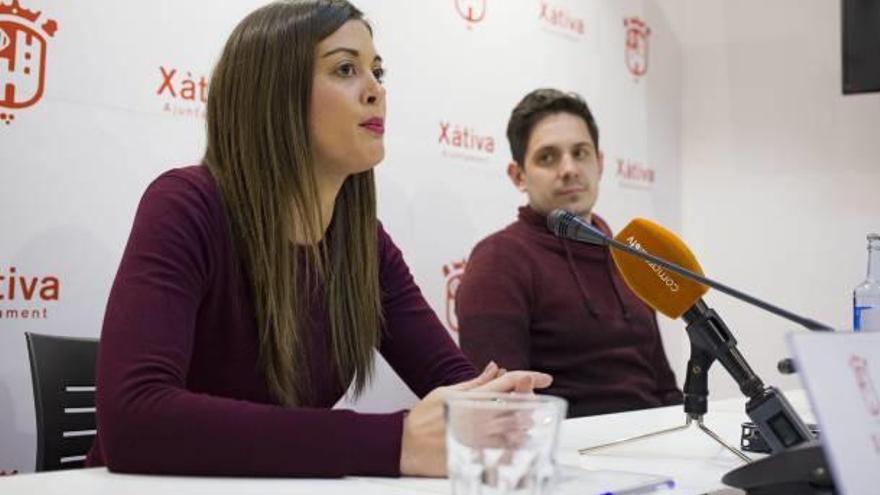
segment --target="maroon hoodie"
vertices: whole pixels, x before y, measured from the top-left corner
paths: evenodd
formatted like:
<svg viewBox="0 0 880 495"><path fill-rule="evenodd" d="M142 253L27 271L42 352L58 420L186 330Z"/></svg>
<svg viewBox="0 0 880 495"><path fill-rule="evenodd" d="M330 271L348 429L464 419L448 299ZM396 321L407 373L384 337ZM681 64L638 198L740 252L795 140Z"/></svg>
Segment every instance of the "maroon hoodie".
<svg viewBox="0 0 880 495"><path fill-rule="evenodd" d="M569 416L582 416L681 403L682 397L664 352L654 312L631 292L619 274L606 248L563 240L548 231L545 217L528 207L521 207L517 221L477 244L471 255L456 298L461 348L479 369L491 360L508 369L529 369L551 374L555 381L545 392L569 400ZM610 235L607 224L594 214L592 224Z"/></svg>

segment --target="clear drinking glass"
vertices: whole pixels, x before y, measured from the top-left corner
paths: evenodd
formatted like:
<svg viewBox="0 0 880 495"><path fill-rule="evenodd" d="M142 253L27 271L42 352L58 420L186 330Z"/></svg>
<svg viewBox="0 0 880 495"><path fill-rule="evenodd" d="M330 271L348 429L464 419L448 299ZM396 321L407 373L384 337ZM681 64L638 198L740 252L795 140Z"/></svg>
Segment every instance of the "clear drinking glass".
<svg viewBox="0 0 880 495"><path fill-rule="evenodd" d="M454 495L505 494L545 495L551 492L554 482L556 449L559 425L565 417L567 405L564 399L545 395L466 392L451 393L445 402L447 459L448 473Z"/></svg>

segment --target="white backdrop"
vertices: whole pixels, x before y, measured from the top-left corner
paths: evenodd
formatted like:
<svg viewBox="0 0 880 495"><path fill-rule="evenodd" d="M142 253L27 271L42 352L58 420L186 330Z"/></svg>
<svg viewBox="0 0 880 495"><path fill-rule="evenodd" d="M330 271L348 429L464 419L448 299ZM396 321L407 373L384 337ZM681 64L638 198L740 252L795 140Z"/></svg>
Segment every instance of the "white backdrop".
<svg viewBox="0 0 880 495"><path fill-rule="evenodd" d="M3 0L0 12L0 278L0 470L32 471L35 448L33 402L23 332L98 337L106 300L140 195L150 180L168 168L196 163L204 149L204 98L212 66L229 32L244 15L265 2L253 0L217 3L158 0L138 3L109 1ZM544 85L578 92L588 100L597 118L607 163L597 210L617 229L634 215L651 217L677 230L680 224L681 49L662 12L652 0L356 0L373 24L377 47L388 67L387 159L378 167L379 216L403 251L426 298L454 334L447 293L475 241L512 221L523 199L508 182L504 171L510 156L504 133L510 110L526 92ZM378 382L357 404L345 403L361 410L395 410L415 399L381 362ZM672 365L679 373L684 361L680 331L664 333ZM627 39L643 42L627 55ZM27 92L35 93L42 85L42 96L30 103ZM642 25L644 38L627 29Z"/></svg>
<svg viewBox="0 0 880 495"><path fill-rule="evenodd" d="M840 329L852 329L851 290L865 279L867 258L865 234L880 231L880 94L842 95L840 1L827 0L689 0L662 2L682 48L682 227L685 238L709 276ZM740 348L765 381L785 387L800 386L798 378L781 376L776 371L776 360L789 355L784 335L803 328L712 291L705 299L718 310L739 340ZM739 395L734 382L714 367L709 386L714 398Z"/></svg>

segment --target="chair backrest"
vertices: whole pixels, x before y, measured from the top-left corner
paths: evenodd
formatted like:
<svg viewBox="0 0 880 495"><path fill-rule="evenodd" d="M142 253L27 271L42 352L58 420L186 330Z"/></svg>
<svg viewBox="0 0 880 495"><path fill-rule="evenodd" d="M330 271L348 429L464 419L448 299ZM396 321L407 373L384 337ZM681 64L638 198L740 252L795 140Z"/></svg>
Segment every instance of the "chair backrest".
<svg viewBox="0 0 880 495"><path fill-rule="evenodd" d="M95 412L95 372L98 344L96 339L64 337L25 333L26 337L33 385L37 432L36 472L82 467L87 453L93 442L96 433Z"/></svg>

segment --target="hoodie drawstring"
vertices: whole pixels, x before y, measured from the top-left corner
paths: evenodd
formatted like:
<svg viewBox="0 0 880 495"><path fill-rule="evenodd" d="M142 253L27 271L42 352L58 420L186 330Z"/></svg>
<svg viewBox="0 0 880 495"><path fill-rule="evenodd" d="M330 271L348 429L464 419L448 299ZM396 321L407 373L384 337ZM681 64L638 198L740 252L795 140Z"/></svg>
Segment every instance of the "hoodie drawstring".
<svg viewBox="0 0 880 495"><path fill-rule="evenodd" d="M588 292L577 271L570 248L569 247L567 240L560 237L558 241L562 243L565 252L569 267L581 294L582 295L584 304L588 311L594 318L598 318L598 313L592 304Z"/></svg>
<svg viewBox="0 0 880 495"><path fill-rule="evenodd" d="M570 271L573 276L581 294L586 308L593 317L598 317L598 313L592 304L586 287L577 271L573 256L567 241L563 238L559 238L559 242L563 245ZM623 319L628 322L630 319L630 311L624 303L621 293L621 289L615 273L616 269L610 256L607 261L612 288L622 314Z"/></svg>
<svg viewBox="0 0 880 495"><path fill-rule="evenodd" d="M628 322L630 319L630 313L623 301L616 271L617 271L616 265L615 265L611 256L609 254L608 259L608 263L609 275L612 283L612 287L617 299L619 305L622 311L623 319Z"/></svg>

